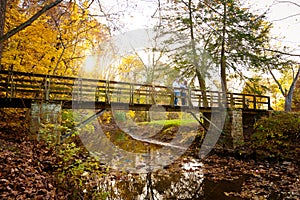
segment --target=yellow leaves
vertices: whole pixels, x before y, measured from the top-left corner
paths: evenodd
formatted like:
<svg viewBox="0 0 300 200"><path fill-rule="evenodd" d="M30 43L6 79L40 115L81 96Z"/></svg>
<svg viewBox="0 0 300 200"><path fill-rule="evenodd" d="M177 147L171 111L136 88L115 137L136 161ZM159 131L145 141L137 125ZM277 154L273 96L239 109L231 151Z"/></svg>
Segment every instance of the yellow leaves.
<svg viewBox="0 0 300 200"><path fill-rule="evenodd" d="M134 69L136 69L142 66L143 64L139 59L137 56L133 55L129 55L129 56L122 58L121 64L118 67L119 72L122 73L127 73Z"/></svg>
<svg viewBox="0 0 300 200"><path fill-rule="evenodd" d="M135 116L135 111L134 111L131 110L127 112L127 116L133 119Z"/></svg>
<svg viewBox="0 0 300 200"><path fill-rule="evenodd" d="M100 41L107 32L95 19L90 19L88 16L88 12L73 3L65 3L65 6L56 7L51 10L32 23L32 25L15 35L5 42L2 64L4 65L4 69L9 69L12 65L14 70L41 73L49 73L62 74L69 73L69 75L73 75L81 64L84 57L84 53L92 46L90 42ZM19 8L17 3L11 3L10 9L8 9L5 31L11 30L23 22L37 10L35 9L26 9L25 11Z"/></svg>

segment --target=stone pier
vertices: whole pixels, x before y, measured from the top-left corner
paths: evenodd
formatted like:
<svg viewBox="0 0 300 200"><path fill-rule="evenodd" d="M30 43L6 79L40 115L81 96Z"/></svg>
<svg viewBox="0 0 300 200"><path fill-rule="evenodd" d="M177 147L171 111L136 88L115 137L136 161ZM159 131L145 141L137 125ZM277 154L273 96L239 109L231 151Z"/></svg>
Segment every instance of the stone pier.
<svg viewBox="0 0 300 200"><path fill-rule="evenodd" d="M231 123L231 130L232 144L234 149L243 144L244 143L243 126L243 112L240 108L239 110L232 110L230 111Z"/></svg>
<svg viewBox="0 0 300 200"><path fill-rule="evenodd" d="M265 111L252 111L240 109L232 109L227 111L227 115L224 126L223 130L224 132L220 137L219 141L218 142L219 145L226 149L235 149L244 144L244 142L249 140L254 131L254 126L256 121L265 116L268 117L269 115L269 111L263 110Z"/></svg>
<svg viewBox="0 0 300 200"><path fill-rule="evenodd" d="M60 104L46 103L32 103L31 106L31 118L30 129L31 133L36 134L39 138L41 133L41 129L43 125L51 125L52 129L53 131L54 129L54 134L57 134L57 128L60 124L61 120L61 112L62 108Z"/></svg>

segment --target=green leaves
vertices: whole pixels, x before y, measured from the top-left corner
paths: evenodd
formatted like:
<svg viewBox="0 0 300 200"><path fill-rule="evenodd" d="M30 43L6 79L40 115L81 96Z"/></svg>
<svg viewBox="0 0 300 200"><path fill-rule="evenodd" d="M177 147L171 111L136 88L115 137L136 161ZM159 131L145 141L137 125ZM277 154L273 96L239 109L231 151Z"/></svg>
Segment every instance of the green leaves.
<svg viewBox="0 0 300 200"><path fill-rule="evenodd" d="M251 138L252 148L266 150L264 153L268 155L273 155L279 158L284 158L288 157L292 158L298 155L294 155L294 151L299 141L300 131L300 114L291 113L287 113L281 112L283 113L275 113L272 117L260 119L255 126L255 132Z"/></svg>

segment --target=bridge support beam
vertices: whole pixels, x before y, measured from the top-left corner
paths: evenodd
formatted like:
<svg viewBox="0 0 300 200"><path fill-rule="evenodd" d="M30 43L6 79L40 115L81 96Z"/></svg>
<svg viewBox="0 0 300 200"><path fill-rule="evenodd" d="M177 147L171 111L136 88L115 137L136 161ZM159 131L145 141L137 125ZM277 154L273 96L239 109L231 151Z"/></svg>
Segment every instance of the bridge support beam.
<svg viewBox="0 0 300 200"><path fill-rule="evenodd" d="M58 126L60 125L61 119L61 110L62 108L60 104L46 103L32 103L31 106L31 118L30 129L31 133L36 134L38 138L38 140L41 136L43 126L46 130L48 124L50 129L52 130L47 130L48 133L52 131L52 137L56 137L59 138L59 133Z"/></svg>
<svg viewBox="0 0 300 200"><path fill-rule="evenodd" d="M230 113L231 123L231 129L232 145L234 149L238 147L244 143L243 126L243 112L240 108L239 110L232 110L228 113Z"/></svg>

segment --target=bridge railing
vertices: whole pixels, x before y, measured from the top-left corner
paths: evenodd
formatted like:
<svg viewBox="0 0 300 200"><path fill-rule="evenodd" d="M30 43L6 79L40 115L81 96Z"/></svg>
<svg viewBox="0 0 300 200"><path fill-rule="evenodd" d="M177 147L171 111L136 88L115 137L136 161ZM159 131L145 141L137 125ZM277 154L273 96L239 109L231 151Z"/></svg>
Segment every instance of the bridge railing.
<svg viewBox="0 0 300 200"><path fill-rule="evenodd" d="M26 98L36 100L53 101L51 100L72 101L87 101L104 102L108 104L115 102L119 102L131 104L164 105L173 105L174 99L174 88L170 87L145 84L123 82L82 78L37 74L18 72L0 71L0 98ZM217 107L221 106L223 107L247 109L271 109L270 102L270 98L267 96L233 93L224 93L216 91L205 91L194 89L185 89L187 106L194 106L204 108ZM182 97L179 97L179 103L180 101Z"/></svg>

